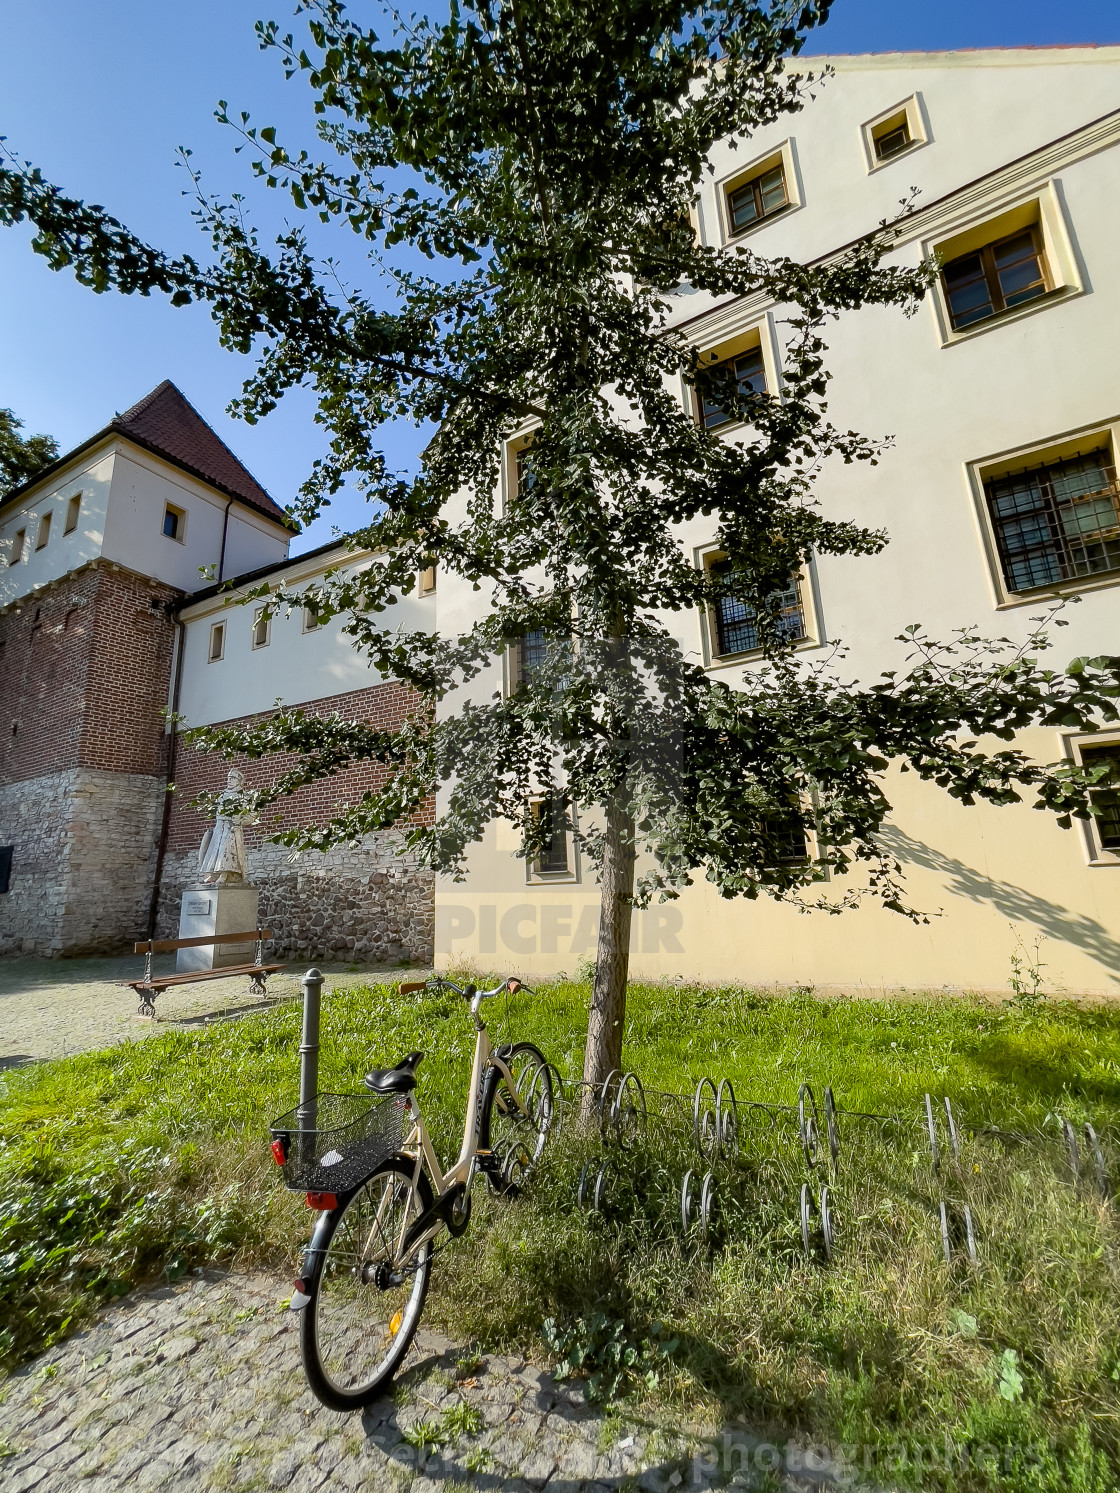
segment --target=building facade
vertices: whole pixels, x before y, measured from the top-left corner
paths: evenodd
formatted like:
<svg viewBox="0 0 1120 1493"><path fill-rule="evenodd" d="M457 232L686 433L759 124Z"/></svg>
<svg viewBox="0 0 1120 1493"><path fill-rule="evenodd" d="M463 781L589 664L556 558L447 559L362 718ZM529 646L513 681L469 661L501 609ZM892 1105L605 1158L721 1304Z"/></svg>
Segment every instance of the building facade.
<svg viewBox="0 0 1120 1493"><path fill-rule="evenodd" d="M844 674L868 682L905 663L897 636L913 621L942 638L963 625L1022 642L1053 599L1071 601L1054 659L1120 650L1120 506L1115 474L1120 398L1113 330L1120 322L1119 208L1113 187L1120 165L1120 47L840 57L805 109L718 153L695 214L702 241L825 261L918 195L890 257L907 266L938 254L943 276L913 319L885 307L848 314L830 327L830 417L837 426L892 439L877 467L826 467L816 488L825 513L889 531L889 549L871 558L813 558L782 599L790 636L809 659L845 646ZM403 689L372 674L334 621L318 629L297 611L262 626L256 607L235 604L255 584L312 585L330 566L377 563L337 547L291 559L282 512L168 384L0 506L0 866L11 863L0 905L0 951L52 954L119 948L151 926L171 933L203 827L189 799L222 781L225 763L192 753L166 730L166 705L194 726L250 718L284 703L391 724L420 707ZM912 774L892 776L889 842L906 869L910 899L931 921L917 925L871 904L837 918L769 902L723 901L704 883L635 917L632 969L636 975L874 989L1006 988L1012 957L1040 959L1047 987L1111 993L1120 983L1120 807L1067 832L1029 806L966 808ZM332 958L456 960L532 974L574 970L595 951L599 892L570 842L558 843L547 864L526 867L511 826L491 824L462 882L441 881L396 854L393 835L371 836L362 846L296 857L268 841L272 821L249 831L250 868L279 949ZM760 298L722 302L682 286L673 319L704 352L734 363L741 379L780 398L786 310ZM758 664L748 611L671 618L684 651L732 685ZM455 632L472 624L487 594L443 573L437 589L400 602L402 625ZM376 780L366 769L286 803L279 824L314 821ZM1086 740L1034 730L1019 744L1042 760L1120 751L1120 731ZM699 519L678 537L698 567L720 563L714 535ZM499 659L470 686L480 699L509 686L509 660ZM725 440L737 435L716 409L693 411ZM517 441L511 442L502 483L515 481ZM246 764L251 784L270 768Z"/></svg>
<svg viewBox="0 0 1120 1493"><path fill-rule="evenodd" d="M1120 514L1115 476L1120 390L1112 330L1120 323L1119 209L1112 188L1120 171L1120 47L838 57L805 109L760 131L739 148L721 147L696 211L701 240L821 262L897 214L900 201L919 191L888 262L914 266L936 253L944 266L940 281L911 320L892 308L864 308L829 325L829 416L837 427L893 439L877 466L827 464L815 488L826 515L888 530L890 546L876 558L813 558L782 601L790 634L809 660L844 645L843 676L874 683L881 671L906 666L898 634L915 621L940 638L963 626L1022 642L1054 598L1071 601L1053 658L1059 667L1076 655L1120 652ZM837 917L767 901L723 901L706 882L635 917L631 968L636 975L873 989L1007 988L1012 957L1042 961L1046 987L1112 993L1120 984L1120 812L1065 831L1029 806L967 808L913 775L893 774L887 787L895 811L887 841L904 865L911 903L931 918L918 926L872 904ZM437 945L441 958L539 972L572 971L594 952L599 894L571 845L558 846L543 876L517 858L513 832L498 823L472 858L468 881L437 886ZM735 363L739 379L780 397L786 309L759 298L722 301L684 287L672 319L704 353ZM728 606L720 615L667 618L685 652L732 685L756 664L749 614ZM1105 732L1088 742L1035 730L1019 744L1042 761L1120 750L1120 732ZM699 519L678 534L697 566L719 563L714 531ZM440 617L465 618L481 600L454 577L441 578ZM505 686L510 672L499 661L475 686L480 698ZM695 409L695 415L734 441L718 410ZM516 440L505 465L505 485L515 481Z"/></svg>

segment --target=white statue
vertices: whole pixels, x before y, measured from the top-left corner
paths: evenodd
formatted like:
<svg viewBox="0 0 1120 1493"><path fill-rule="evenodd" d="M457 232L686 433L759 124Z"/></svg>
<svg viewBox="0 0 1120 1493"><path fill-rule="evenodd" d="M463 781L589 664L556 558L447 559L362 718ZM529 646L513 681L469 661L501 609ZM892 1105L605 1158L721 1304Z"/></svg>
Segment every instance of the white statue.
<svg viewBox="0 0 1120 1493"><path fill-rule="evenodd" d="M243 882L249 877L242 825L253 817L236 812L236 794L245 787L244 775L237 768L231 768L228 773L226 791L218 797L215 823L206 833L199 848L198 859L199 878L201 882L219 885L229 885Z"/></svg>

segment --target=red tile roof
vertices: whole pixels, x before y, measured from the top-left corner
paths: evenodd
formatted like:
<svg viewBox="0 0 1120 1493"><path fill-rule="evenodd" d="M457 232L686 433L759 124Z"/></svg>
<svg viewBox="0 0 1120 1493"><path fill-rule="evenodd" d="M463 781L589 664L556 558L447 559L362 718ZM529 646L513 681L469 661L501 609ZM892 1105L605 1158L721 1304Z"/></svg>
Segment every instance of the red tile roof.
<svg viewBox="0 0 1120 1493"><path fill-rule="evenodd" d="M166 379L143 399L112 421L108 428L193 474L229 495L241 500L274 520L285 521L284 512L222 441L174 384Z"/></svg>

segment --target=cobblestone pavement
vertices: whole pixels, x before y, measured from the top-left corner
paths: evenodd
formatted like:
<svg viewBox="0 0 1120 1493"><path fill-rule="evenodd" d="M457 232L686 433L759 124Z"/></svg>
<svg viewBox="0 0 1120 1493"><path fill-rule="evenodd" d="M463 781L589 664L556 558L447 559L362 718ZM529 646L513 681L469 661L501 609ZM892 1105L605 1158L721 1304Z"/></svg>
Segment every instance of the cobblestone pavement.
<svg viewBox="0 0 1120 1493"><path fill-rule="evenodd" d="M139 1039L172 1028L195 1026L249 1012L300 994L299 981L307 966L297 963L270 978L265 1000L250 995L248 978L241 976L175 987L158 996L156 1022L137 1016L138 998L132 990L113 982L143 973L142 956L56 960L21 958L0 960L0 1069ZM423 978L423 970L340 965L319 965L326 976L325 989L360 980ZM174 972L174 954L153 959L153 968L157 975Z"/></svg>
<svg viewBox="0 0 1120 1493"><path fill-rule="evenodd" d="M299 1364L297 1317L284 1307L282 1283L274 1277L207 1272L179 1284L124 1299L106 1311L96 1324L23 1368L0 1387L0 1482L6 1493L97 1493L220 1490L398 1490L403 1493L447 1493L454 1487L584 1493L628 1487L651 1493L711 1485L717 1460L700 1432L682 1433L590 1407L576 1385L558 1383L522 1359L463 1357L461 1348L430 1332L419 1333L392 1395L359 1414L342 1415L323 1409L307 1390ZM761 1449L757 1441L741 1440L742 1482L757 1485L750 1448Z"/></svg>

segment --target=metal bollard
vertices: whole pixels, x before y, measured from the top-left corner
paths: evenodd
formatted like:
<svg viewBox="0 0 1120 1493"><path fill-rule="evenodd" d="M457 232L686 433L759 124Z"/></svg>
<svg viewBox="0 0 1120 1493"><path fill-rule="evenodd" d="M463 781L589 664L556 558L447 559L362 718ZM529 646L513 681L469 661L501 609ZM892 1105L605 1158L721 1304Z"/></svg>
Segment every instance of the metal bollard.
<svg viewBox="0 0 1120 1493"><path fill-rule="evenodd" d="M318 969L313 967L306 973L301 982L303 994L303 1022L300 1049L300 1106L311 1105L316 1100L318 1091L318 1067L321 995L324 977Z"/></svg>

